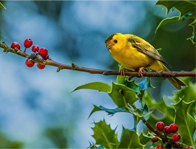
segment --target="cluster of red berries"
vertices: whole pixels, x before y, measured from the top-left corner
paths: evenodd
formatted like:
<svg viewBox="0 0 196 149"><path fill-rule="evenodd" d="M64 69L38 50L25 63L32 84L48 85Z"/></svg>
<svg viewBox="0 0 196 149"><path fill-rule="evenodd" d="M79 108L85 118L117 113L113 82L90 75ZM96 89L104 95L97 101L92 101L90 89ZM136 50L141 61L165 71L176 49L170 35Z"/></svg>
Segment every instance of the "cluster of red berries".
<svg viewBox="0 0 196 149"><path fill-rule="evenodd" d="M25 63L28 67L33 67L35 63L34 61L31 61L36 58L38 54L45 60L49 59L48 50L45 48L40 48L36 45L33 45L33 41L31 39L27 39L24 41L24 45L25 49L24 52L26 52L26 49L31 47L32 45L32 52L34 52L30 55L30 59L27 59ZM15 42L14 41L11 45L11 48L18 48L16 49L21 50L20 48L21 48L19 43ZM45 67L45 65L43 64L37 64L37 67L40 69L44 69Z"/></svg>
<svg viewBox="0 0 196 149"><path fill-rule="evenodd" d="M157 122L155 126L156 126L156 129L163 132L165 136L166 135L167 135L171 133L175 133L172 135L172 140L178 145L180 146L180 143L178 142L181 138L180 134L176 133L178 130L178 126L175 124L174 123L169 126L165 126L163 122ZM158 139L156 134L153 134L154 138L153 138L150 140L154 143L158 141L160 139ZM158 149L164 149L163 145L159 145L155 148ZM170 144L166 144L165 148L166 147L167 148L171 148L172 146ZM194 149L194 148L189 146L187 147L185 148L187 149Z"/></svg>

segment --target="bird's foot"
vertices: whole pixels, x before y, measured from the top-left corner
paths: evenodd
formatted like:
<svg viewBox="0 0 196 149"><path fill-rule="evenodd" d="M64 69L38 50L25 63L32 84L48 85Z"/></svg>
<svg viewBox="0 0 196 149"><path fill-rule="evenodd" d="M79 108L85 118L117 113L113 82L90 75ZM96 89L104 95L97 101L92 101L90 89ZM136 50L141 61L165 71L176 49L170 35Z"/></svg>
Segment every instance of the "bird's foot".
<svg viewBox="0 0 196 149"><path fill-rule="evenodd" d="M125 75L125 71L129 69L124 68L120 68L120 70L119 71L121 76L124 76Z"/></svg>
<svg viewBox="0 0 196 149"><path fill-rule="evenodd" d="M140 69L139 67L138 74L139 76L143 77L143 73L146 71L145 68L146 67L141 67Z"/></svg>
<svg viewBox="0 0 196 149"><path fill-rule="evenodd" d="M163 70L159 71L156 72L161 76L162 76L163 72Z"/></svg>

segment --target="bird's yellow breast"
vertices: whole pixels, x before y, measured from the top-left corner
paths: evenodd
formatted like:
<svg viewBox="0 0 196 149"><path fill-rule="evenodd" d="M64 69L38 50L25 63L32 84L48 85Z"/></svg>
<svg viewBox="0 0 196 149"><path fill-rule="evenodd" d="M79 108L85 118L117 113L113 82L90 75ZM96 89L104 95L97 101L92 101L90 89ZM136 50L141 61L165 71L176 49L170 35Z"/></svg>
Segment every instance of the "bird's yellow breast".
<svg viewBox="0 0 196 149"><path fill-rule="evenodd" d="M122 47L123 47L122 45L120 50L120 48L113 48L109 50L114 59L120 63L121 64L130 69L136 70L140 68L141 67L147 67L151 65L155 60L148 56L140 52L136 49L130 45L126 46L125 45L123 49Z"/></svg>

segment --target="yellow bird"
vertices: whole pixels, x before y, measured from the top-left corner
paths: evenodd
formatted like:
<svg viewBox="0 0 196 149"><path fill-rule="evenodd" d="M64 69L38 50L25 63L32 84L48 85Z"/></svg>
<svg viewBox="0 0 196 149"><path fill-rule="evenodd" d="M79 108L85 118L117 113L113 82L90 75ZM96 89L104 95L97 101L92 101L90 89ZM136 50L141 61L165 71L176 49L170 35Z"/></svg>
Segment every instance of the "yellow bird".
<svg viewBox="0 0 196 149"><path fill-rule="evenodd" d="M111 35L105 40L105 44L111 54L115 60L124 66L130 69L135 70L139 70L140 75L141 74L145 68L149 68L155 71L169 71L169 69L163 64L167 64L166 62L156 49L153 46L143 39L137 36L130 34L126 34L116 33ZM167 78L176 88L180 90L182 85L183 86L187 86L184 82L179 79L175 77L170 77L168 78Z"/></svg>

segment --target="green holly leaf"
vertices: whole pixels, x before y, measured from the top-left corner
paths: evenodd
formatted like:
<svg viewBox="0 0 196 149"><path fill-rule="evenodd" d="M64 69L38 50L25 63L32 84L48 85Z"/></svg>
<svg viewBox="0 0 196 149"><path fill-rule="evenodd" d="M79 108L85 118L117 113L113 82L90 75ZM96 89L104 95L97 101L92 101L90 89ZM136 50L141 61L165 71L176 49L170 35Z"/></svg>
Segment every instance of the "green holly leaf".
<svg viewBox="0 0 196 149"><path fill-rule="evenodd" d="M178 16L174 16L176 17L167 18L163 19L159 24L156 29L155 32L156 33L158 29L167 24L170 23L178 21L179 21L182 19Z"/></svg>
<svg viewBox="0 0 196 149"><path fill-rule="evenodd" d="M108 92L109 95L117 106L120 108L128 106L127 105L128 102L131 105L136 101L139 99L136 94L136 91L126 86L121 84L117 84L113 82L112 83L112 90L109 94Z"/></svg>
<svg viewBox="0 0 196 149"><path fill-rule="evenodd" d="M196 18L196 15L193 11L192 13L188 13L184 15L180 18L182 18L182 20L190 19L194 18L192 19Z"/></svg>
<svg viewBox="0 0 196 149"><path fill-rule="evenodd" d="M100 82L90 82L92 83L85 84L78 87L73 91L75 91L81 89L88 89L97 90L103 92L107 92L108 94L112 99L116 105L120 108L128 106L127 105L127 103L132 104L137 100L138 100L138 98L136 94L136 91L126 86L121 84L117 84L113 82L112 83L112 87L106 83Z"/></svg>
<svg viewBox="0 0 196 149"><path fill-rule="evenodd" d="M96 140L96 144L99 145L100 145L106 148L110 148L111 149L116 148L119 143L118 139L117 138L117 134L115 134L115 128L113 131L110 126L111 125L107 125L105 121L106 120L101 120L103 121L100 121L96 123L94 123L95 125L92 129L94 133L93 135L92 135L95 140Z"/></svg>
<svg viewBox="0 0 196 149"><path fill-rule="evenodd" d="M156 5L160 5L164 6L167 10L167 13L169 13L170 9L174 7L175 8L180 12L181 16L182 16L190 12L194 11L196 6L196 2L194 1L187 0L185 1L172 1L158 0L156 4Z"/></svg>
<svg viewBox="0 0 196 149"><path fill-rule="evenodd" d="M127 80L129 79L125 76L117 76L117 82L118 84L122 84L134 90L139 93L140 93L140 86L134 81L136 80Z"/></svg>
<svg viewBox="0 0 196 149"><path fill-rule="evenodd" d="M164 6L167 10L167 14L168 14L170 10L175 8L176 9L180 12L180 16L179 17L175 16L176 17L167 18L162 20L157 27L155 32L161 27L169 23L176 22L174 21L179 21L187 19L193 19L194 21L190 24L189 25L193 27L193 32L191 37L186 39L188 39L191 40L194 45L196 42L195 34L196 34L195 28L196 16L195 10L196 6L196 2L191 0L177 1L172 1L158 0L156 4L156 5L160 5Z"/></svg>
<svg viewBox="0 0 196 149"><path fill-rule="evenodd" d="M6 8L0 1L0 8L6 9Z"/></svg>
<svg viewBox="0 0 196 149"><path fill-rule="evenodd" d="M129 111L125 108L124 107L122 108L109 109L102 106L99 106L99 107L95 105L94 106L94 107L89 116L89 117L95 112L100 111L104 111L108 113L106 114L113 116L115 113L120 112L127 112Z"/></svg>
<svg viewBox="0 0 196 149"><path fill-rule="evenodd" d="M188 37L187 39L192 41L193 44L196 43L196 20L195 18L194 22L193 22L190 24L188 25L191 26L193 29L192 35L189 39ZM196 16L194 17L196 18Z"/></svg>
<svg viewBox="0 0 196 149"><path fill-rule="evenodd" d="M138 86L136 82L135 84L135 80L131 80L130 76L128 77L129 76L124 76L118 75L117 78L117 83L120 84L127 85L125 86L129 87L134 90L138 92L140 92L139 88L139 84ZM124 66L120 64L119 65L119 70L123 68L128 69L130 68L127 68Z"/></svg>
<svg viewBox="0 0 196 149"><path fill-rule="evenodd" d="M188 110L188 113L193 117L196 119L196 100L194 101L193 101Z"/></svg>
<svg viewBox="0 0 196 149"><path fill-rule="evenodd" d="M141 119L142 118L147 116L151 114L152 112L153 111L147 112L144 111L143 113L139 114L139 112L134 112L128 111L131 113L132 113L134 120L134 125L133 130L137 131L135 130L137 130L137 125Z"/></svg>
<svg viewBox="0 0 196 149"><path fill-rule="evenodd" d="M140 143L144 145L150 141L153 137L148 135L147 135L142 131L139 136L140 142Z"/></svg>
<svg viewBox="0 0 196 149"><path fill-rule="evenodd" d="M120 143L118 147L120 149L124 148L128 149L135 148L143 148L143 146L140 142L140 140L138 134L137 135L135 131L126 129L123 127L123 130Z"/></svg>
<svg viewBox="0 0 196 149"><path fill-rule="evenodd" d="M73 92L80 89L89 89L96 90L102 92L110 92L111 90L111 86L109 84L102 82L92 82L90 83L89 83L82 85L78 87L71 92Z"/></svg>
<svg viewBox="0 0 196 149"><path fill-rule="evenodd" d="M119 75L117 77L117 83L120 84L124 84L125 85L126 84L127 76L123 76Z"/></svg>
<svg viewBox="0 0 196 149"><path fill-rule="evenodd" d="M182 98L179 102L173 105L175 110L176 115L175 116L175 122L178 126L179 129L178 132L182 137L183 143L187 145L188 146L193 146L195 145L194 142L193 136L196 131L196 122L194 118L188 113L188 109L192 103L193 102L186 103L188 102L185 102Z"/></svg>
<svg viewBox="0 0 196 149"><path fill-rule="evenodd" d="M90 114L89 115L88 119L89 117L90 119L90 116L94 113L98 111L102 111L103 110L99 107L95 105L93 105L94 107Z"/></svg>
<svg viewBox="0 0 196 149"><path fill-rule="evenodd" d="M166 103L165 99L163 98L159 101L155 101L151 96L148 91L147 93L146 91L146 93L143 98L143 100L146 104L149 109L153 111L155 109L163 113L164 114L163 117L160 118L155 116L156 115L150 115L149 119L148 120L151 125L155 125L158 120L164 121L163 122L167 125L168 125L174 122L175 111L174 111L173 107L172 107ZM150 119L152 120L149 120Z"/></svg>
<svg viewBox="0 0 196 149"><path fill-rule="evenodd" d="M187 85L187 87L180 89L182 90L177 91L174 93L174 97L171 97L170 99L175 102L179 102L179 101L182 97L185 102L190 102L195 100L196 94L196 83L193 84L191 80L193 79L190 77L186 77L188 78L183 78L183 80Z"/></svg>

